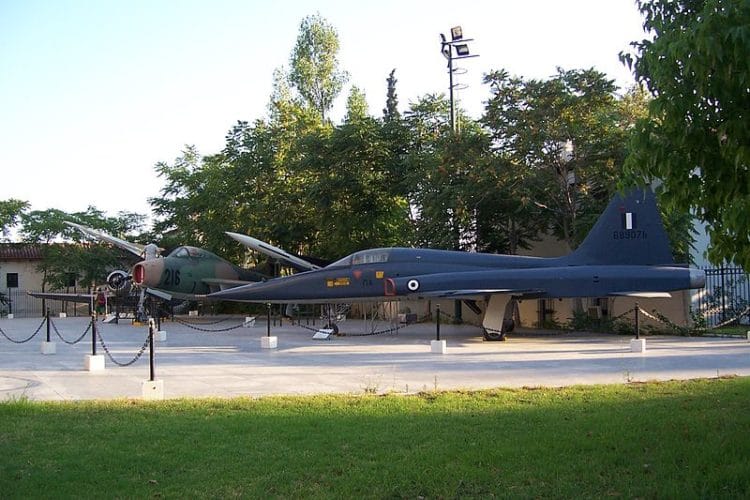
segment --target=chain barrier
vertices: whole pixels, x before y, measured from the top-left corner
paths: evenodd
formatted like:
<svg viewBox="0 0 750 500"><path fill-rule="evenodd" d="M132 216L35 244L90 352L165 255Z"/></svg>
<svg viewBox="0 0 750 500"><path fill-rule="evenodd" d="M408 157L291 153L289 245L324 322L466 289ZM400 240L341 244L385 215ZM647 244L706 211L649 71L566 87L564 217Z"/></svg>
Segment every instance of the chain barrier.
<svg viewBox="0 0 750 500"><path fill-rule="evenodd" d="M16 344L22 344L26 343L30 341L40 332L43 325L45 324L46 318L44 318L39 326L33 334L29 337L23 340L16 340L10 337L0 328L0 334L8 340Z"/></svg>
<svg viewBox="0 0 750 500"><path fill-rule="evenodd" d="M750 313L750 306L749 306L745 308L745 310L740 313L736 316L711 327L713 329L720 328L724 326L726 326L738 320L749 313Z"/></svg>
<svg viewBox="0 0 750 500"><path fill-rule="evenodd" d="M358 334L354 333L337 333L336 336L358 337L371 336L396 332L405 327L400 325L396 326L385 330L375 331L367 333ZM325 325L319 328L311 327L300 323L296 323L292 322L294 325L309 331L316 332L321 331L319 330L327 327Z"/></svg>
<svg viewBox="0 0 750 500"><path fill-rule="evenodd" d="M133 359L127 362L121 362L115 359L112 355L99 332L96 333L99 343L104 350L108 357L112 362L118 366L122 367L126 367L131 365L135 363L143 354L149 345L150 333L147 333L146 339L144 343Z"/></svg>
<svg viewBox="0 0 750 500"><path fill-rule="evenodd" d="M455 316L440 309L438 311L440 315L449 319L452 321L455 319Z"/></svg>
<svg viewBox="0 0 750 500"><path fill-rule="evenodd" d="M610 321L616 321L635 312L636 307L634 307L617 316L610 318Z"/></svg>
<svg viewBox="0 0 750 500"><path fill-rule="evenodd" d="M489 327L485 327L484 325L479 325L486 334L496 334L501 336L508 333L501 330ZM442 310L439 310L439 314L453 321L455 318L455 316ZM426 319L429 316L427 315L417 322L420 322Z"/></svg>
<svg viewBox="0 0 750 500"><path fill-rule="evenodd" d="M174 321L190 328L198 331L212 333L225 332L233 330L244 327L244 322L238 325L221 329L214 329L216 330L202 328L198 327L193 324L189 323L175 317ZM211 324L216 324L215 322ZM225 320L221 320L220 322Z"/></svg>
<svg viewBox="0 0 750 500"><path fill-rule="evenodd" d="M667 326L680 333L681 335L686 336L690 334L690 330L689 328L678 325L670 320L664 315L660 313L654 309L652 314L640 307L638 307L639 312L647 318L661 323Z"/></svg>
<svg viewBox="0 0 750 500"><path fill-rule="evenodd" d="M90 330L92 326L92 322L89 322L87 327L85 331L81 335L79 338L72 342L67 340L61 335L56 326L54 322L50 318L50 323L56 334L63 342L69 345L74 345L80 342L87 334Z"/></svg>
<svg viewBox="0 0 750 500"><path fill-rule="evenodd" d="M648 318L654 321L659 322L669 327L678 332L682 335L686 336L690 335L692 331L689 327L681 326L673 322L668 318L654 309L652 314L642 308L638 307L639 312ZM715 329L735 321L750 311L750 307L749 307L738 316L713 327L710 329ZM634 309L628 312L632 312L635 308Z"/></svg>
<svg viewBox="0 0 750 500"><path fill-rule="evenodd" d="M196 325L209 326L218 324L229 320L233 318L227 317L219 319L215 321L210 321L202 322L204 321L191 322L174 317L173 320L187 326L192 325Z"/></svg>
<svg viewBox="0 0 750 500"><path fill-rule="evenodd" d="M654 309L650 313L639 306L638 307L639 312L647 318L665 325L669 327L683 335L690 335L692 331L689 327L676 324L663 314ZM707 329L710 330L714 330L728 325L738 320L744 316L750 314L750 305L744 310L734 317L726 320ZM633 313L636 309L635 307L611 319L614 321Z"/></svg>
<svg viewBox="0 0 750 500"><path fill-rule="evenodd" d="M357 333L339 333L338 336L357 337L361 337L379 335L384 334L397 333L405 326L397 325L388 329L384 330L374 331L367 333L355 334Z"/></svg>

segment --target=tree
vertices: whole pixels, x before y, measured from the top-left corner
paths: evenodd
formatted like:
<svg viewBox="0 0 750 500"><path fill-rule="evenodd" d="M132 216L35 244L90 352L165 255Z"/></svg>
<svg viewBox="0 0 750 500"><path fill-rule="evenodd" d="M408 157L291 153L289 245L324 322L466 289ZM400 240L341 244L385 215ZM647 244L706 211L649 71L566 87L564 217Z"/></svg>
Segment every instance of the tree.
<svg viewBox="0 0 750 500"><path fill-rule="evenodd" d="M29 203L25 201L14 199L7 199L9 200L0 201L0 232L3 239L8 239L10 228L16 226L18 223L22 214L29 208Z"/></svg>
<svg viewBox="0 0 750 500"><path fill-rule="evenodd" d="M504 173L500 179L507 183L497 190L516 202L518 219L514 231L519 231L518 236L532 234L545 225L572 249L581 241L611 196L624 160L627 125L616 98L614 83L603 74L593 69L579 70L558 70L557 74L546 80L525 79L511 76L504 70L492 72L485 76L485 83L490 85L492 94L481 121L491 135L496 154L502 155L505 166L515 169ZM512 223L500 223L500 227L513 227Z"/></svg>
<svg viewBox="0 0 750 500"><path fill-rule="evenodd" d="M305 17L300 25L297 41L290 59L291 70L289 74L289 80L310 107L318 112L321 120L326 121L326 115L348 78L347 72L339 70L339 63L337 57L339 49L339 42L338 35L334 27L318 14Z"/></svg>
<svg viewBox="0 0 750 500"><path fill-rule="evenodd" d="M153 213L158 219L154 226L154 231L160 234L171 243L168 235L174 235L174 242L182 244L197 244L200 237L196 231L195 224L202 207L191 205L193 198L200 190L203 183L200 177L200 167L201 157L195 146L187 146L180 157L176 158L173 165L163 162L156 163L155 168L158 176L164 178L165 183L158 197L148 199Z"/></svg>
<svg viewBox="0 0 750 500"><path fill-rule="evenodd" d="M394 68L390 73L387 79L387 89L386 106L383 110L384 121L386 122L396 121L400 120L400 113L398 109L398 99L396 91L396 86L397 80L395 77L395 73L396 69Z"/></svg>
<svg viewBox="0 0 750 500"><path fill-rule="evenodd" d="M312 254L329 259L334 259L355 251L373 247L402 245L409 235L408 201L400 192L401 186L399 180L393 177L400 171L392 168L394 149L390 144L382 123L370 117L361 117L331 129L325 129L310 134L301 141L301 161L297 169L305 179L301 206L311 207L310 232L307 236Z"/></svg>
<svg viewBox="0 0 750 500"><path fill-rule="evenodd" d="M368 105L364 92L356 86L352 86L347 102L345 122L350 122L363 119L369 116Z"/></svg>
<svg viewBox="0 0 750 500"><path fill-rule="evenodd" d="M66 225L63 221L75 221L116 234L120 234L117 228L135 228L138 220L142 221L143 216L136 214L128 214L121 217L108 218L100 211L93 207L88 207L87 211L70 214L56 209L40 211L31 211L22 215L20 219L22 227L20 233L24 241L31 243L40 243L42 251L42 263L37 267L43 278L42 285L43 291L49 284L54 290L66 287L72 274L78 280L87 284L102 283L110 271L122 265L124 256L118 249L103 245L90 243L76 230ZM79 244L51 244L56 240L64 239L76 241Z"/></svg>
<svg viewBox="0 0 750 500"><path fill-rule="evenodd" d="M415 245L457 250L461 249L468 250L476 247L476 214L477 202L481 195L474 187L475 173L480 169L488 146L487 137L476 125L466 126L458 133L452 132L448 120L450 104L443 94L437 95L425 95L411 105L404 118L409 131L408 142L405 156L407 183L415 230Z"/></svg>
<svg viewBox="0 0 750 500"><path fill-rule="evenodd" d="M637 3L644 18L644 27L654 38L632 43L633 53L621 54L621 58L634 72L636 77L652 94L647 118L638 121L633 134L626 166L631 182L645 184L656 178L662 181L660 199L675 209L685 213L691 211L706 224L710 242L708 257L714 263L735 262L750 272L750 130L747 126L750 115L750 2L735 0L641 0Z"/></svg>

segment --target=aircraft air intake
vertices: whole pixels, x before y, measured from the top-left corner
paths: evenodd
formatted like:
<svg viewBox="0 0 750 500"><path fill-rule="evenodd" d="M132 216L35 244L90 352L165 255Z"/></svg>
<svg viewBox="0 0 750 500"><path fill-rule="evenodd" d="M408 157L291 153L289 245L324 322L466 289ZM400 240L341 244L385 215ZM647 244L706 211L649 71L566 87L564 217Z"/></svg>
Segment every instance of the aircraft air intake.
<svg viewBox="0 0 750 500"><path fill-rule="evenodd" d="M143 283L144 279L145 272L142 264L136 264L133 269L133 280L137 285L141 285Z"/></svg>

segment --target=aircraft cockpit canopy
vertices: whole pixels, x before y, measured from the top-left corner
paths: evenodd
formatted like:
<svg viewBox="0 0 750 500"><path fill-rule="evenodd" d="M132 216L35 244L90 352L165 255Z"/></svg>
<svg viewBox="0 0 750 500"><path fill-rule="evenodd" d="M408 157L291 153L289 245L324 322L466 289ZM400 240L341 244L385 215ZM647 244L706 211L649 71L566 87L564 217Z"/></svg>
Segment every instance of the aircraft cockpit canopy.
<svg viewBox="0 0 750 500"><path fill-rule="evenodd" d="M202 258L207 256L205 251L199 248L188 246L182 246L175 249L170 255L170 257L189 258Z"/></svg>
<svg viewBox="0 0 750 500"><path fill-rule="evenodd" d="M388 262L390 253L389 249L372 249L370 250L366 250L352 254L332 264L332 266L343 267L354 265L360 265L382 263Z"/></svg>

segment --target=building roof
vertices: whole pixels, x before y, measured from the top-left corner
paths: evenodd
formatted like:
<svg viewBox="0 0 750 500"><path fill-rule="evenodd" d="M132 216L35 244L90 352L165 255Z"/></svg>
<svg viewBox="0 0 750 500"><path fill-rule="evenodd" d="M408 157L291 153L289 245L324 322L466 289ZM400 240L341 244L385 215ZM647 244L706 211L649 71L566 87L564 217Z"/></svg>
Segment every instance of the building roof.
<svg viewBox="0 0 750 500"><path fill-rule="evenodd" d="M17 243L0 243L0 261L12 261L35 260L43 260L42 250L39 244Z"/></svg>

